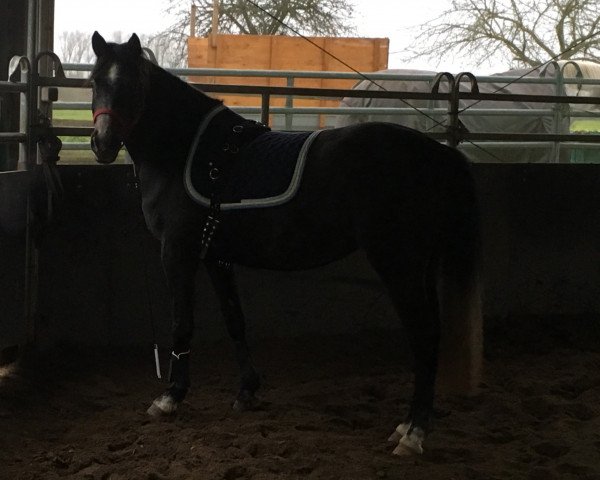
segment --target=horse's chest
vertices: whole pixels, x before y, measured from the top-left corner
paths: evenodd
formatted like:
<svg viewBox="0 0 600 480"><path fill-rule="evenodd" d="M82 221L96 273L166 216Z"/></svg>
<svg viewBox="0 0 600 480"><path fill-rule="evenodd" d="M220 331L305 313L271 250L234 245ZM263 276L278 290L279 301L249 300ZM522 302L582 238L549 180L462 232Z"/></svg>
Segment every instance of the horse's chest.
<svg viewBox="0 0 600 480"><path fill-rule="evenodd" d="M150 167L139 171L142 197L142 209L147 227L155 237L162 238L166 229L171 228L175 225L186 223L185 219L191 215L191 208L195 209L184 191L181 178L181 174L177 175L166 175L160 172L154 172Z"/></svg>

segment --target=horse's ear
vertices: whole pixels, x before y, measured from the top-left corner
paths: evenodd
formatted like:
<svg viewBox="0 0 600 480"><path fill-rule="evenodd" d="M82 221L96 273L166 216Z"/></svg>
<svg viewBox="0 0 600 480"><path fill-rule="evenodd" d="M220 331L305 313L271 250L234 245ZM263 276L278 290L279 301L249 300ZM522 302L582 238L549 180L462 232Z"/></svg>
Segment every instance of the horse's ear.
<svg viewBox="0 0 600 480"><path fill-rule="evenodd" d="M108 45L104 38L103 38L96 30L92 36L92 46L93 50L97 57L104 55L108 50Z"/></svg>
<svg viewBox="0 0 600 480"><path fill-rule="evenodd" d="M142 55L142 49L139 37L138 37L134 32L128 41L127 44L130 50L137 56Z"/></svg>

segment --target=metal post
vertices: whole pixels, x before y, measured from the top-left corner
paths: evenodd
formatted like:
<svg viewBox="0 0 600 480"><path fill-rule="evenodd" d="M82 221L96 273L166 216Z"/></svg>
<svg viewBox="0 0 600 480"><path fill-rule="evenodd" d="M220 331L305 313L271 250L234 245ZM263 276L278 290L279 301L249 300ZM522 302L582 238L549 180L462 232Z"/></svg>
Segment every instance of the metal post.
<svg viewBox="0 0 600 480"><path fill-rule="evenodd" d="M553 130L555 134L564 133L561 131L562 117L562 104L555 104L553 109L554 113L553 118L554 128ZM556 96L562 96L564 91L564 82L562 70L563 69L557 68L556 77L557 81L556 82ZM553 157L556 163L560 163L560 153L561 145L558 141L553 143Z"/></svg>
<svg viewBox="0 0 600 480"><path fill-rule="evenodd" d="M438 93L440 84L442 80L446 80L448 83L449 94L448 107L448 125L446 129L447 141L448 145L455 147L459 144L456 135L459 122L458 117L458 94L459 88L456 83L455 78L450 72L440 72L434 78L431 89L432 93Z"/></svg>
<svg viewBox="0 0 600 480"><path fill-rule="evenodd" d="M293 129L293 113L285 113L285 129L289 131ZM286 101L285 105L288 109L293 107L293 96L291 95L286 96ZM294 77L288 75L287 80L287 87L294 87Z"/></svg>
<svg viewBox="0 0 600 480"><path fill-rule="evenodd" d="M26 149L26 158L19 159L20 167L19 169L32 170L37 161L36 154L37 147L35 139L32 133L32 128L36 122L37 112L37 87L39 78L38 69L35 60L37 52L38 24L38 0L29 0L28 5L28 22L27 57L30 63L31 68L27 80L28 90L27 113L27 124L25 133L27 134ZM24 161L24 165L20 162Z"/></svg>
<svg viewBox="0 0 600 480"><path fill-rule="evenodd" d="M211 37L211 46L216 48L216 37L218 33L219 27L219 0L213 0L213 12L212 16Z"/></svg>
<svg viewBox="0 0 600 480"><path fill-rule="evenodd" d="M270 94L268 93L263 93L261 97L262 98L261 107L261 123L262 123L267 126L269 125L269 121L270 99Z"/></svg>
<svg viewBox="0 0 600 480"><path fill-rule="evenodd" d="M470 72L460 72L454 79L454 87L451 93L450 98L451 107L449 112L450 118L450 126L451 132L450 145L456 148L463 139L463 126L459 118L459 97L460 87L463 79L469 80L470 93L479 93L478 83L476 77Z"/></svg>
<svg viewBox="0 0 600 480"><path fill-rule="evenodd" d="M545 77L549 68L554 68L556 75L556 88L555 92L556 96L562 96L564 87L563 77L561 68L557 61L552 61L547 64L540 73L540 77ZM555 103L552 108L553 112L552 123L553 121L552 130L554 134L562 133L560 130L561 111L562 105ZM560 142L552 142L551 153L551 160L552 158L555 164L560 162Z"/></svg>
<svg viewBox="0 0 600 480"><path fill-rule="evenodd" d="M40 13L38 0L28 0L28 20L27 55L30 65L30 70L27 76L27 105L25 117L27 122L24 129L27 137L24 154L24 158L19 157L19 168L32 172L37 162L37 140L34 136L33 128L37 123L37 92L39 80L38 68L36 60L38 45L38 24ZM31 345L35 340L36 332L35 317L37 308L38 288L38 267L39 251L35 243L35 220L32 215L32 194L30 190L27 199L27 218L25 259L24 314L27 342Z"/></svg>
<svg viewBox="0 0 600 480"><path fill-rule="evenodd" d="M450 93L448 114L449 124L448 131L449 135L448 140L448 145L452 147L458 147L459 141L457 137L459 124L458 113L459 102L458 95L458 88L453 88Z"/></svg>
<svg viewBox="0 0 600 480"><path fill-rule="evenodd" d="M36 46L37 42L37 0L28 0L27 23L27 55L31 63L35 55Z"/></svg>
<svg viewBox="0 0 600 480"><path fill-rule="evenodd" d="M27 91L20 93L19 118L19 133L27 135L29 134L28 118L29 116L29 88L28 86ZM29 147L28 143L22 142L19 145L19 152L17 170L27 170L28 147ZM30 81L30 68L25 69L21 68L21 77L20 81L27 84L29 87Z"/></svg>
<svg viewBox="0 0 600 480"><path fill-rule="evenodd" d="M33 100L33 83L34 77L32 69L36 52L37 22L37 0L28 0L27 21L27 50L26 55L28 59L30 67L26 74L21 69L21 81L27 83L27 89L26 93L20 95L20 133L25 133L27 137L26 142L19 145L19 149L18 170L31 170L31 165L32 153L34 144L31 133L31 126L35 117L36 104Z"/></svg>
<svg viewBox="0 0 600 480"><path fill-rule="evenodd" d="M194 3L191 7L190 20L190 37L195 38L196 34L196 21L197 7Z"/></svg>

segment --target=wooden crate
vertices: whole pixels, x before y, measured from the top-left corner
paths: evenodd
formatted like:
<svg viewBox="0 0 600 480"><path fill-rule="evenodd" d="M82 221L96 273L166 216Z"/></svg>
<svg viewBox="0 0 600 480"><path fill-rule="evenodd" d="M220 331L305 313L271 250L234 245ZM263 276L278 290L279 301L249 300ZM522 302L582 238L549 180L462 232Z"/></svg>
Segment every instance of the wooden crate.
<svg viewBox="0 0 600 480"><path fill-rule="evenodd" d="M256 35L240 35L220 34L213 37L189 37L188 42L188 64L190 68L207 68L240 69L318 71L353 71L301 37ZM361 72L369 72L387 69L389 45L389 39L381 38L308 37L315 43ZM191 77L192 82L207 83L279 86L288 85L285 78L240 77ZM337 88L343 89L352 88L358 80L330 79L295 79L294 87ZM221 97L229 106L259 106L262 100L257 96L223 95ZM336 106L340 100L306 99L296 99L292 100L294 106ZM271 106L284 106L286 99L281 97L271 99Z"/></svg>

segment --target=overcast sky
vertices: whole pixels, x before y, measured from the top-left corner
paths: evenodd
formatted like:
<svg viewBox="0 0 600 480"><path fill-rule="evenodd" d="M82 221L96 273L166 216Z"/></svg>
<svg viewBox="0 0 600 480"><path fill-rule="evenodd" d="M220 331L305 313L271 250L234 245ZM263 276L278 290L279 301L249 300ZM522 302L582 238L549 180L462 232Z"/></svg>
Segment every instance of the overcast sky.
<svg viewBox="0 0 600 480"><path fill-rule="evenodd" d="M504 66L492 65L477 67L464 61L455 61L448 59L438 65L431 62L413 62L409 65L400 62L399 54L410 42L409 28L436 16L449 5L450 0L428 0L424 1L392 0L354 0L356 7L355 19L359 37L386 37L390 39L389 68L408 68L441 71L450 71L454 73L467 70L480 74L488 74L505 70ZM96 29L109 40L112 32L121 31L125 34L136 33L140 34L144 33L151 34L166 28L170 23L164 12L166 2L162 0L104 0L100 2L88 0L55 0L55 31L57 35L64 31L75 31L92 32Z"/></svg>

